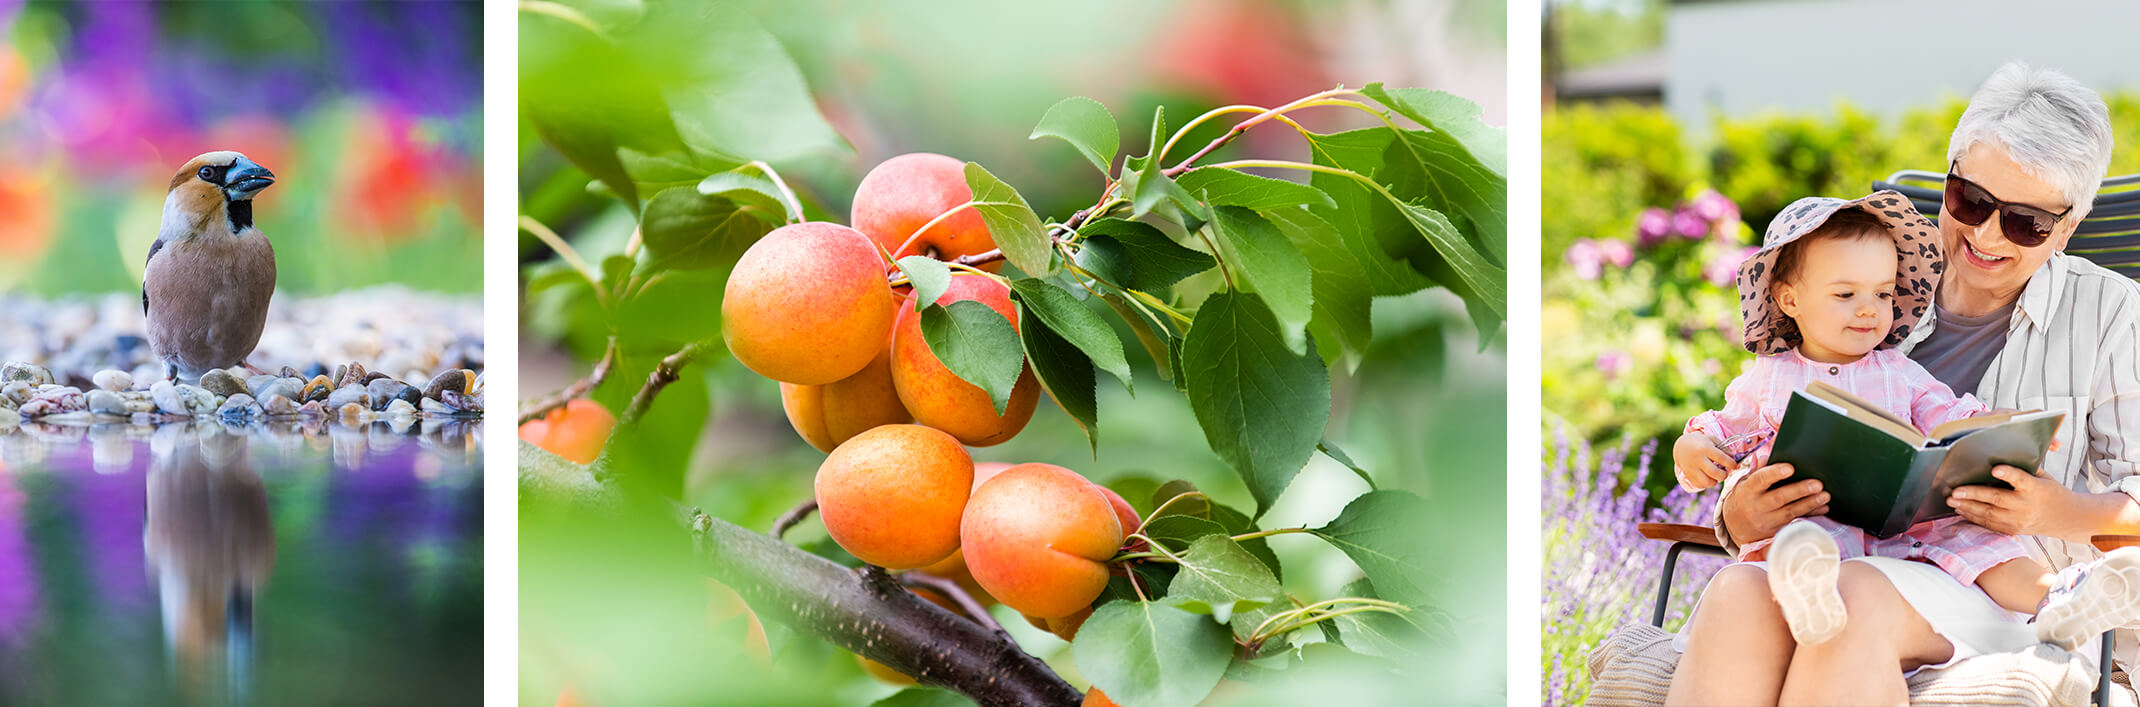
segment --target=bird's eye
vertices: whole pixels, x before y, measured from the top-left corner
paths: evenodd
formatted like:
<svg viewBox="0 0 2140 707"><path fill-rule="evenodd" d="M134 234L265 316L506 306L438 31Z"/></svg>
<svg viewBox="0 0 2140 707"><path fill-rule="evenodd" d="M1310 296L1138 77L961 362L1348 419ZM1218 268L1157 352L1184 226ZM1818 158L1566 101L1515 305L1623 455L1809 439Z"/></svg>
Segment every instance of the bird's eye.
<svg viewBox="0 0 2140 707"><path fill-rule="evenodd" d="M199 169L198 174L201 179L209 181L212 181L212 176L214 171L212 167L204 166Z"/></svg>

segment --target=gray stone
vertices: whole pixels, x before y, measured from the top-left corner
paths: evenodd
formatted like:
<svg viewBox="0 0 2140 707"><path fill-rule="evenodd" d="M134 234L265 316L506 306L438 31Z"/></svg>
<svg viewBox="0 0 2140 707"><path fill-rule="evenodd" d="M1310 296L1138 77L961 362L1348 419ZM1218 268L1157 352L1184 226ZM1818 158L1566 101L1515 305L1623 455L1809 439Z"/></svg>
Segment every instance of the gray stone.
<svg viewBox="0 0 2140 707"><path fill-rule="evenodd" d="M272 394L265 398L261 399L261 404L264 414L271 416L285 416L297 414L298 408L290 397L278 394Z"/></svg>
<svg viewBox="0 0 2140 707"><path fill-rule="evenodd" d="M4 397L16 404L27 402L37 391L37 386L25 381L11 381L4 383L0 383L0 397Z"/></svg>
<svg viewBox="0 0 2140 707"><path fill-rule="evenodd" d="M435 376L425 387L423 397L435 400L441 399L442 393L448 390L461 391L466 392L468 383L466 377L467 371L460 369L450 369Z"/></svg>
<svg viewBox="0 0 2140 707"><path fill-rule="evenodd" d="M211 413L218 409L221 403L221 398L214 393L198 386L182 384L176 387L185 398L188 414L197 415Z"/></svg>
<svg viewBox="0 0 2140 707"><path fill-rule="evenodd" d="M248 392L246 388L227 371L219 370L211 370L201 376L200 387L221 396L227 397Z"/></svg>
<svg viewBox="0 0 2140 707"><path fill-rule="evenodd" d="M261 415L263 410L250 395L243 393L230 396L218 409L217 415L227 421L240 421Z"/></svg>
<svg viewBox="0 0 2140 707"><path fill-rule="evenodd" d="M26 382L34 386L54 383L54 379L50 371L43 367L26 362L12 361L0 365L0 382L14 382L19 381Z"/></svg>
<svg viewBox="0 0 2140 707"><path fill-rule="evenodd" d="M109 389L100 389L89 392L86 396L86 402L88 410L94 413L106 415L125 416L131 413L127 406L127 402L117 393Z"/></svg>
<svg viewBox="0 0 2140 707"><path fill-rule="evenodd" d="M364 387L360 386L339 387L325 399L325 406L330 410L339 410L347 405L355 404L370 408L371 397Z"/></svg>
<svg viewBox="0 0 2140 707"><path fill-rule="evenodd" d="M116 370L105 370L95 373L92 379L97 388L107 391L120 391L130 389L133 384L133 377L124 371Z"/></svg>
<svg viewBox="0 0 2140 707"><path fill-rule="evenodd" d="M395 399L406 399L412 406L422 399L421 392L408 384L389 378L378 378L367 384L366 389L372 400L372 408L383 409Z"/></svg>
<svg viewBox="0 0 2140 707"><path fill-rule="evenodd" d="M176 415L186 415L190 414L187 407L187 396L180 392L177 386L166 380L160 380L153 384L150 390L151 398L160 412Z"/></svg>
<svg viewBox="0 0 2140 707"><path fill-rule="evenodd" d="M412 417L417 414L417 408L405 398L395 398L385 408L384 413L390 417Z"/></svg>

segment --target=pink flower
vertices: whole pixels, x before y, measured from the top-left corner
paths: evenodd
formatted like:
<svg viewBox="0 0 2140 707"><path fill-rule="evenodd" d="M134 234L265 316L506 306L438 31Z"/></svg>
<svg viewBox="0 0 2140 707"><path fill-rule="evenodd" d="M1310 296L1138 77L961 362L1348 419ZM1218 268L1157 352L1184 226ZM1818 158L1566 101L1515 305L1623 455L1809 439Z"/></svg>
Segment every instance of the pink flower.
<svg viewBox="0 0 2140 707"><path fill-rule="evenodd" d="M1726 247L1722 253L1704 266L1704 278L1712 284L1721 287L1726 287L1735 283L1740 265L1749 257L1759 251L1759 247Z"/></svg>
<svg viewBox="0 0 2140 707"><path fill-rule="evenodd" d="M1637 231L1639 245L1644 248L1650 248L1664 241L1671 235L1673 216L1671 211L1658 207L1651 207L1644 210L1638 218Z"/></svg>
<svg viewBox="0 0 2140 707"><path fill-rule="evenodd" d="M1631 265L1634 257L1633 249L1627 242L1615 239L1597 240L1597 247L1602 260L1619 268L1625 268Z"/></svg>
<svg viewBox="0 0 2140 707"><path fill-rule="evenodd" d="M1570 264L1579 278L1586 280L1595 280L1601 277L1604 263L1603 254L1597 242L1587 238L1578 240L1564 252L1564 260Z"/></svg>
<svg viewBox="0 0 2140 707"><path fill-rule="evenodd" d="M1673 230L1679 235L1690 240L1699 240L1705 238L1710 232L1710 222L1689 206L1682 206L1675 211L1673 218Z"/></svg>
<svg viewBox="0 0 2140 707"><path fill-rule="evenodd" d="M1732 200L1713 190L1706 190L1691 202L1691 209L1703 219L1712 222L1738 218L1739 209Z"/></svg>
<svg viewBox="0 0 2140 707"><path fill-rule="evenodd" d="M1632 364L1632 358L1624 352L1616 351L1605 351L1598 355L1594 364L1596 369L1602 373L1606 379L1611 380L1615 379L1629 370Z"/></svg>

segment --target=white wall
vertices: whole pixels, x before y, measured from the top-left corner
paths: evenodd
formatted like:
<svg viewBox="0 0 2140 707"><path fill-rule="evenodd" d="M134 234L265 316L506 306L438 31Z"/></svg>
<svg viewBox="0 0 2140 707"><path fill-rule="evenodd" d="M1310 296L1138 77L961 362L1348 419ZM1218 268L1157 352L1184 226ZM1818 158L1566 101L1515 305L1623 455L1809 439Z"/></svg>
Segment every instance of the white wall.
<svg viewBox="0 0 2140 707"><path fill-rule="evenodd" d="M1828 112L1841 100L1878 115L1893 116L1908 108L1929 106L1949 96L1966 97L1996 67L2012 58L2057 69L2100 91L2140 90L2140 3L2133 0L1855 0L1753 0L1730 2L1674 2L1667 12L1665 43L1669 67L1664 89L1666 108L1694 133L1706 134L1714 114L1737 116L1769 111Z"/></svg>

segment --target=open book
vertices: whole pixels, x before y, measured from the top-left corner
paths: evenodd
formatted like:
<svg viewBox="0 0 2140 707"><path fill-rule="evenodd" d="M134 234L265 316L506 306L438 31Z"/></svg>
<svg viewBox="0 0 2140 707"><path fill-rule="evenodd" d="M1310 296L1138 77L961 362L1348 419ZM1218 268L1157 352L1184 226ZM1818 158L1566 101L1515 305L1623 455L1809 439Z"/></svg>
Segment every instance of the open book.
<svg viewBox="0 0 2140 707"><path fill-rule="evenodd" d="M1768 463L1793 463L1796 472L1785 483L1817 478L1831 495L1828 517L1886 539L1916 524L1956 514L1945 501L1955 487L1976 484L2012 488L1990 474L1993 467L2002 464L2030 470L2039 468L2064 415L2050 412L1998 412L1950 422L1925 433L1918 430L1906 419L1829 384L1815 381L1789 401Z"/></svg>

